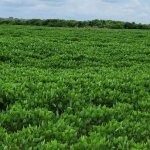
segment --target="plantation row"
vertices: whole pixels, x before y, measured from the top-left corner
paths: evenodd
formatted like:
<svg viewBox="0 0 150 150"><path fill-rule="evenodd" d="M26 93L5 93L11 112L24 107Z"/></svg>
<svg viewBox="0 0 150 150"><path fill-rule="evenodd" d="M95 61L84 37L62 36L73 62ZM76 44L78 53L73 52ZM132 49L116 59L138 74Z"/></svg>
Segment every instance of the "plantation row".
<svg viewBox="0 0 150 150"><path fill-rule="evenodd" d="M43 150L47 149L60 150L67 149L76 150L104 150L108 149L121 150L150 150L150 61L150 36L149 31L135 30L115 30L83 29L54 28L40 27L14 26L0 26L0 120L0 149L31 150Z"/></svg>

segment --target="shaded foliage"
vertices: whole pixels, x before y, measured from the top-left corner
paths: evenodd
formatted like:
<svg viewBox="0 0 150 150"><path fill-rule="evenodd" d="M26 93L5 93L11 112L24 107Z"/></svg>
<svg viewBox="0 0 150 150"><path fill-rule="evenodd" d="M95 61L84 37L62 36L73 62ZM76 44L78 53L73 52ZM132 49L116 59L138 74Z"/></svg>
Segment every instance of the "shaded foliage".
<svg viewBox="0 0 150 150"><path fill-rule="evenodd" d="M87 27L95 27L102 28L119 29L150 29L150 24L142 24L140 23L138 24L134 22L124 22L120 21L106 20L100 20L96 19L94 20L80 21L72 20L54 19L45 19L47 20L35 19L26 20L20 19L0 19L0 24L4 24L19 25L33 25L40 26L57 27L80 27L78 28Z"/></svg>

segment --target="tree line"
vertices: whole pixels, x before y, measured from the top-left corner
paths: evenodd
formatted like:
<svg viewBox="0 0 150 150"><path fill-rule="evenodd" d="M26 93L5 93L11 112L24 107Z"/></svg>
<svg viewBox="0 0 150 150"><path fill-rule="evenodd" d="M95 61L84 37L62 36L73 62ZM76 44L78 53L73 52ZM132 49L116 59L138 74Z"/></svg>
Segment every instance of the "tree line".
<svg viewBox="0 0 150 150"><path fill-rule="evenodd" d="M105 28L116 29L150 29L150 24L144 24L132 22L115 21L111 20L97 20L99 19L84 21L71 20L55 19L48 19L44 20L38 19L32 19L28 20L20 19L12 19L14 18L2 19L1 17L0 22L0 24L17 25L31 25L40 26L57 27L80 27L78 28L89 27Z"/></svg>

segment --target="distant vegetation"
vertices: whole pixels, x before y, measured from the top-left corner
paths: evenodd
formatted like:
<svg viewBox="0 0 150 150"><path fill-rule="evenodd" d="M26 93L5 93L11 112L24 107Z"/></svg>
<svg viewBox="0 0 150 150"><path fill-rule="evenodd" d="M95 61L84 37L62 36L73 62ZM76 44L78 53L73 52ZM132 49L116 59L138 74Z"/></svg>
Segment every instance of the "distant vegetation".
<svg viewBox="0 0 150 150"><path fill-rule="evenodd" d="M78 28L85 27L95 27L102 28L119 29L150 29L150 24L142 24L140 23L138 24L134 22L124 22L120 21L106 20L97 20L99 19L84 21L69 20L55 19L48 19L44 20L38 19L33 19L27 20L14 18L12 17L7 18L9 19L0 18L0 24L20 25L32 25L41 26L58 27L80 27Z"/></svg>

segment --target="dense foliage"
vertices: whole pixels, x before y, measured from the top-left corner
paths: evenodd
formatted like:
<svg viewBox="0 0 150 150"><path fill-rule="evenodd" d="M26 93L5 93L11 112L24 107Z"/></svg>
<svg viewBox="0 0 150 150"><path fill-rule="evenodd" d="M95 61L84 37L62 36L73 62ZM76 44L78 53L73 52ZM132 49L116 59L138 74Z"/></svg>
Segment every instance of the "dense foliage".
<svg viewBox="0 0 150 150"><path fill-rule="evenodd" d="M0 121L0 149L23 150L68 150L130 150L150 150L150 48L150 31L146 30L112 30L106 29L60 28L34 27L24 26L0 26Z"/></svg>
<svg viewBox="0 0 150 150"><path fill-rule="evenodd" d="M76 27L80 28L87 27L107 28L116 29L150 29L150 24L144 24L132 22L112 21L114 20L97 20L99 19L84 21L69 20L57 19L48 19L44 20L38 19L31 19L27 20L21 19L15 19L11 17L8 19L0 19L0 24L17 25L30 25L54 27Z"/></svg>

